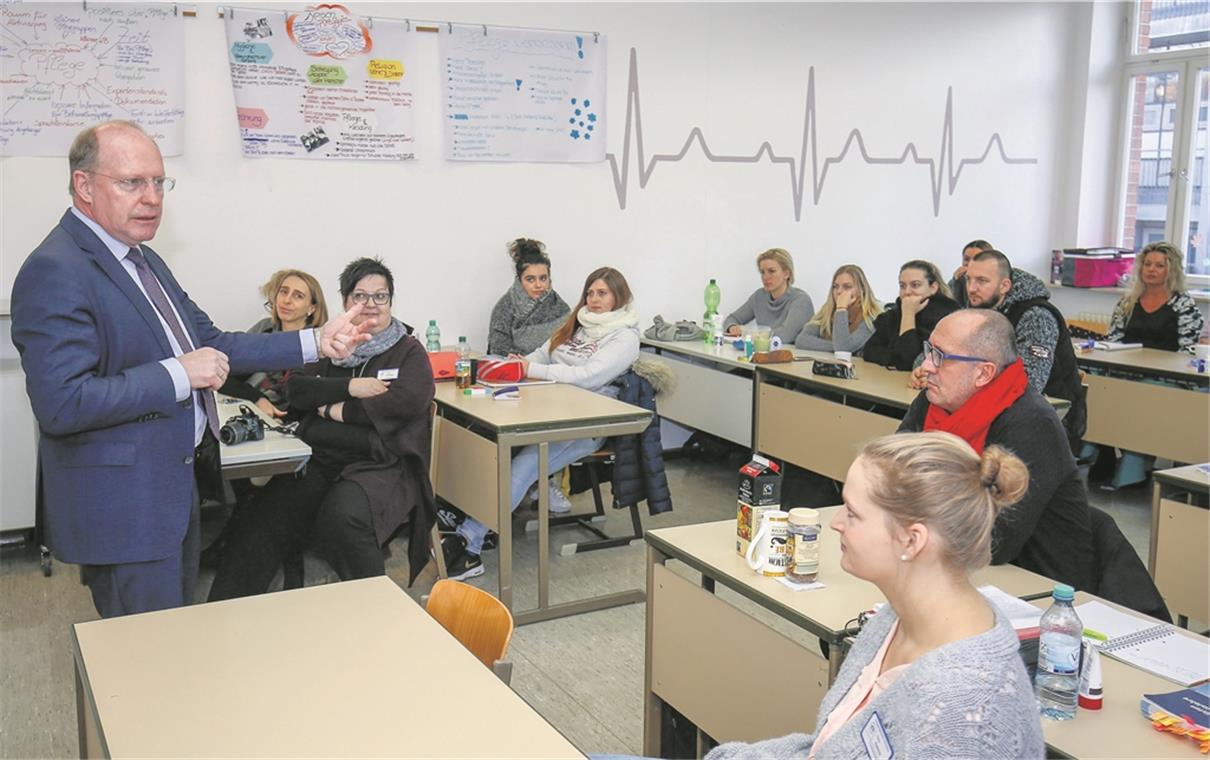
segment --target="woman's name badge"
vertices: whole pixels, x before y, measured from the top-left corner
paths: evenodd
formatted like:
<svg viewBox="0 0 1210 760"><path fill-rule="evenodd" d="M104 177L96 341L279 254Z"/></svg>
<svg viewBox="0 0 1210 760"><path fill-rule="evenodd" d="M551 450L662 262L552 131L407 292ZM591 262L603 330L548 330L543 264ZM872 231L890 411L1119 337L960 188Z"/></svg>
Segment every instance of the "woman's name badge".
<svg viewBox="0 0 1210 760"><path fill-rule="evenodd" d="M860 733L867 755L872 760L891 760L894 756L894 752L886 732L877 713L874 712L863 727Z"/></svg>
<svg viewBox="0 0 1210 760"><path fill-rule="evenodd" d="M380 380L393 380L398 378L399 374L398 368L392 369L383 369L378 371L376 377Z"/></svg>

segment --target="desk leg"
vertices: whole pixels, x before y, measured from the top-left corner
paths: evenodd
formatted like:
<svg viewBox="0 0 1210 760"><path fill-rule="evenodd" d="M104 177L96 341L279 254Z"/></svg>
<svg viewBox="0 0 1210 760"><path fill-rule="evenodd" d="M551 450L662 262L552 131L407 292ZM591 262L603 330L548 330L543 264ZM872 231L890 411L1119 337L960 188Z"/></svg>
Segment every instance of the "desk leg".
<svg viewBox="0 0 1210 760"><path fill-rule="evenodd" d="M1151 528L1149 542L1148 572L1154 580L1157 556L1157 537L1159 525L1161 494L1161 484L1157 478L1152 477L1152 501Z"/></svg>
<svg viewBox="0 0 1210 760"><path fill-rule="evenodd" d="M763 373L754 365L753 375L751 407L752 411L752 418L750 430L751 454L760 454L759 440L760 394L760 387L762 383Z"/></svg>
<svg viewBox="0 0 1210 760"><path fill-rule="evenodd" d="M549 488L547 487L549 459L549 443L543 442L538 445L538 523L538 561L539 567L538 610L546 610L549 606Z"/></svg>
<svg viewBox="0 0 1210 760"><path fill-rule="evenodd" d="M512 591L512 553L513 549L512 534L511 489L511 444L506 436L498 436L498 484L499 518L498 524L499 586L499 599L511 612L513 608Z"/></svg>
<svg viewBox="0 0 1210 760"><path fill-rule="evenodd" d="M843 641L835 641L830 643L828 657L828 684L831 685L835 680L837 676L844 659L844 654L842 653Z"/></svg>
<svg viewBox="0 0 1210 760"><path fill-rule="evenodd" d="M649 544L647 548L646 596L646 633L645 637L644 712L643 756L652 758L660 756L662 738L661 731L663 701L653 692L653 665L652 660L655 613L654 615L654 567L665 562L669 558Z"/></svg>
<svg viewBox="0 0 1210 760"><path fill-rule="evenodd" d="M96 706L93 700L89 689L85 684L81 674L79 661L77 660L74 666L78 731L79 758L99 758L108 756L107 748L101 736L96 713Z"/></svg>

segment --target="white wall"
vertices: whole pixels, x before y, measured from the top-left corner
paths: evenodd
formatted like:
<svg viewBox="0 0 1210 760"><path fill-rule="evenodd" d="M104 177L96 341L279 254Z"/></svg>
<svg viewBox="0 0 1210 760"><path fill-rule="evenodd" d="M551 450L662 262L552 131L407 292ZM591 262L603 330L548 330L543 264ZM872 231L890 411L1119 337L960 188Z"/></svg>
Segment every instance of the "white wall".
<svg viewBox="0 0 1210 760"><path fill-rule="evenodd" d="M1010 155L1037 158L1034 165L1005 166L994 151L984 164L965 167L952 196L945 181L936 217L926 166L867 166L854 151L831 170L817 206L808 187L800 221L794 215L789 174L784 166L708 163L695 146L680 163L661 164L644 189L632 162L626 209L621 211L608 165L455 165L442 160L434 34L416 34L419 53L412 65L420 107L419 160L405 165L243 159L239 152L222 25L213 5L198 5L199 17L186 20L187 152L166 162L178 182L154 246L220 326L240 330L263 314L255 288L276 268L295 265L318 275L335 307L336 274L355 255L381 255L397 274L396 314L415 325L437 317L447 340L461 333L483 346L489 309L511 280L504 244L520 234L544 239L553 257L556 286L572 302L585 273L604 263L619 267L632 282L645 323L657 312L668 318L699 317L705 280L717 276L729 310L758 285L752 257L769 246L785 246L797 257L800 284L820 302L834 267L851 260L867 268L879 296L893 299L897 264L912 257L933 258L948 272L968 238L987 237L1025 268L1044 274L1050 248L1071 244L1073 196L1080 189L1063 154L1081 149L1071 127L1088 78L1087 54L1090 12L1080 5L1040 3L850 4L350 4L354 10L382 16L599 31L610 37L608 149L622 153L629 49L637 49L646 153L676 153L693 126L700 126L716 153L753 154L766 139L777 154L799 155L809 67L815 67L819 158L837 155L851 129L859 128L872 155L896 156L912 141L923 156L939 157L947 87L953 87L954 159L980 156L992 132L1000 132ZM0 293L7 295L21 262L67 206L65 159L1 159Z"/></svg>

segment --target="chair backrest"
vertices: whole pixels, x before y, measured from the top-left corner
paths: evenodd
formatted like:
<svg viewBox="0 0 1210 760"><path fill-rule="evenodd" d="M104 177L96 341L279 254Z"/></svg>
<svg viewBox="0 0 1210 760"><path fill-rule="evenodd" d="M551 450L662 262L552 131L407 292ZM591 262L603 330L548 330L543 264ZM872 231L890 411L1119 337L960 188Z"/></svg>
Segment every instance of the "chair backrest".
<svg viewBox="0 0 1210 760"><path fill-rule="evenodd" d="M429 595L426 607L426 611L490 669L496 661L503 659L508 647L514 627L511 613L501 602L490 594L474 586L450 579L441 579L434 585Z"/></svg>

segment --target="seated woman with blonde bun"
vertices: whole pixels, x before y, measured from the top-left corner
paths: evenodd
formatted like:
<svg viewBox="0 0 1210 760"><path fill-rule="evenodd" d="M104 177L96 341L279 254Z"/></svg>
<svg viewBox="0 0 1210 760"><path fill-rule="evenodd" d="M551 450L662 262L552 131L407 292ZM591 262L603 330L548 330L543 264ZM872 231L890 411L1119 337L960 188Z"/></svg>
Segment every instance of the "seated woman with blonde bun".
<svg viewBox="0 0 1210 760"><path fill-rule="evenodd" d="M742 336L745 326L751 323L771 328L771 336L780 338L783 343L787 344L795 340L802 328L814 314L813 302L806 292L794 286L794 264L791 256L785 249L773 248L758 255L756 260L761 277L762 287L754 292L744 304L727 316L724 322L724 330L728 336Z"/></svg>
<svg viewBox="0 0 1210 760"><path fill-rule="evenodd" d="M709 752L707 760L738 758L865 758L871 736L886 742L885 757L920 758L1043 758L1045 751L1039 713L1030 681L1018 652L1018 639L1010 622L973 586L969 575L989 563L992 528L997 514L1025 494L1029 475L1022 461L1001 447L989 446L981 456L961 439L945 432L890 435L869 442L849 469L843 491L844 503L830 523L840 536L841 569L876 585L888 601L863 627L819 709L815 731L750 744L726 743Z"/></svg>
<svg viewBox="0 0 1210 760"><path fill-rule="evenodd" d="M840 351L858 354L872 335L874 321L881 312L881 306L874 298L868 281L862 269L858 265L846 264L838 268L834 274L829 295L823 306L804 327L795 340L795 345L801 349L832 352Z"/></svg>

